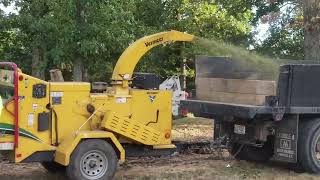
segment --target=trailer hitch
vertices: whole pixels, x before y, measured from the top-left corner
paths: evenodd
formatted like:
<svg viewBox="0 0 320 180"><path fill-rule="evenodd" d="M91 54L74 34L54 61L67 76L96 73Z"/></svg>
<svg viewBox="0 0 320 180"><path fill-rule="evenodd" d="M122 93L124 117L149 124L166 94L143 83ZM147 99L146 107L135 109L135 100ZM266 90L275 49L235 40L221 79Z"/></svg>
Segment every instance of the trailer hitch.
<svg viewBox="0 0 320 180"><path fill-rule="evenodd" d="M286 111L286 108L284 107L272 107L272 114L274 121L281 121L283 118Z"/></svg>

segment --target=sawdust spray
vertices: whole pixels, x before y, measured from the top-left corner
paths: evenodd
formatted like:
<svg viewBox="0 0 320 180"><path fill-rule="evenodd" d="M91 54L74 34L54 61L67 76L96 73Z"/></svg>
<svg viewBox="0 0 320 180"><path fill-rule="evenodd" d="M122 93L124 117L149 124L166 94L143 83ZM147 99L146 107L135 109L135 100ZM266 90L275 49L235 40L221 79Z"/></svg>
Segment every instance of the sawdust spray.
<svg viewBox="0 0 320 180"><path fill-rule="evenodd" d="M266 57L261 56L244 48L240 47L217 40L213 39L208 40L210 39L197 38L196 40L196 44L203 48L207 51L208 55L228 57L232 60L236 60L241 64L259 73L264 74L268 74L268 76L272 79L277 79L279 71L279 62L273 59Z"/></svg>

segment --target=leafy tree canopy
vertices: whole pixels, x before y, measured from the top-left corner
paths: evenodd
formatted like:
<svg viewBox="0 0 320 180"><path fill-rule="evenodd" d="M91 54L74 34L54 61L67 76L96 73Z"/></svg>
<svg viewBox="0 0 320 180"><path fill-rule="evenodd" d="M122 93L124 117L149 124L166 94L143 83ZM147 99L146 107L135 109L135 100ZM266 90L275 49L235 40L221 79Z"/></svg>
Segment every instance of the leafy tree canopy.
<svg viewBox="0 0 320 180"><path fill-rule="evenodd" d="M301 28L292 26L288 29L286 24L299 16L298 11L288 12L289 15L276 19L274 25L270 26L270 36L263 42L259 44L253 43L253 37L252 28L263 18L279 11L281 7L289 3L297 2L281 0L276 1L256 0L129 0L125 1L121 0L88 1L84 0L0 0L1 4L5 6L14 3L19 13L6 15L0 10L0 59L17 62L24 72L41 71L48 72L49 68L61 68L67 80L72 80L72 72L76 62L81 60L84 65L83 71L88 74L89 81L109 81L115 62L123 51L135 40L146 35L162 31L173 29L190 33L200 37L209 38L215 38L246 47L253 44L259 52L273 55L280 58L301 58L301 49L296 46L301 43L302 33ZM184 58L188 64L190 77L194 76L193 58L197 54L208 53L205 49L195 45L180 43L159 47L147 54L137 67L136 71L154 72L165 77L174 74L180 74ZM35 60L39 61L36 65Z"/></svg>

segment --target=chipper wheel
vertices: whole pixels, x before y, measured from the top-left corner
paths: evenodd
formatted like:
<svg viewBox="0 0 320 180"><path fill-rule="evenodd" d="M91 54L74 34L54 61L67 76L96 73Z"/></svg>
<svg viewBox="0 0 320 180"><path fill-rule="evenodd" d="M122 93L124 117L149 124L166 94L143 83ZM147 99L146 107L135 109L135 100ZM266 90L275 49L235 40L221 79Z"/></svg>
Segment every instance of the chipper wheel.
<svg viewBox="0 0 320 180"><path fill-rule="evenodd" d="M314 173L319 174L320 172L320 119L315 119L311 120L301 120L299 126L298 147L298 161L301 166L307 171L311 173Z"/></svg>
<svg viewBox="0 0 320 180"><path fill-rule="evenodd" d="M113 147L107 142L103 140L95 139L90 140L86 140L80 143L72 154L70 159L70 163L67 169L67 174L71 180L108 180L112 179L116 170L118 160L117 155Z"/></svg>

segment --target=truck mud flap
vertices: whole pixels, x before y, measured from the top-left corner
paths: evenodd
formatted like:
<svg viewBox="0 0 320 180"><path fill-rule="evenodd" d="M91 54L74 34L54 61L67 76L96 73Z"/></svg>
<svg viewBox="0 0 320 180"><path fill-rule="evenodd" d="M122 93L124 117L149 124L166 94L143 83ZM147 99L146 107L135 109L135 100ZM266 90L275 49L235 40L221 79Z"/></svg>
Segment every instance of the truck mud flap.
<svg viewBox="0 0 320 180"><path fill-rule="evenodd" d="M297 115L291 115L285 117L280 121L276 122L276 135L274 147L274 153L273 160L278 161L284 162L295 163L297 162L297 150L298 130L299 116Z"/></svg>

